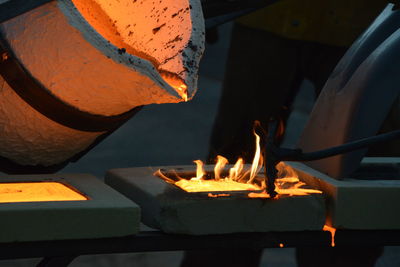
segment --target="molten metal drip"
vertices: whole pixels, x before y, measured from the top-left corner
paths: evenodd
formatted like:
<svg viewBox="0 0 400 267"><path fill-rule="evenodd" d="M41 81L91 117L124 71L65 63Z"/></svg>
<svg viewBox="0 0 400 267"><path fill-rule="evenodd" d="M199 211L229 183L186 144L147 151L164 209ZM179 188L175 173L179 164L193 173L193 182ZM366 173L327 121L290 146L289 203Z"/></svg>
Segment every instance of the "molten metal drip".
<svg viewBox="0 0 400 267"><path fill-rule="evenodd" d="M173 86L173 88L175 88L180 96L181 96L184 101L187 102L188 100L187 90L187 86L184 84L182 84L178 86Z"/></svg>
<svg viewBox="0 0 400 267"><path fill-rule="evenodd" d="M330 227L332 226L324 225L323 230L324 231L329 231L331 234L331 246L334 247L335 247L335 238L336 228Z"/></svg>
<svg viewBox="0 0 400 267"><path fill-rule="evenodd" d="M248 197L253 198L270 198L270 196L266 191L266 187L264 179L258 179L257 176L262 167L263 161L260 145L260 137L255 133L256 140L256 152L250 170L244 170L244 163L243 159L239 158L233 167L227 172L227 176L223 176L225 166L228 164L228 160L222 156L218 155L214 170L214 179L209 179L204 169L203 162L199 160L193 161L197 164L196 176L189 179L184 179L175 173L178 179L177 181L168 177L159 170L155 174L166 181L179 187L188 192L212 192L208 197L229 196L228 191L249 191ZM278 195L299 196L322 193L322 191L313 189L305 188L306 184L300 181L296 173L291 167L286 165L282 161L277 165L278 177L275 182L276 190Z"/></svg>
<svg viewBox="0 0 400 267"><path fill-rule="evenodd" d="M170 86L174 88L176 92L180 95L182 99L186 102L188 101L187 86L183 81L183 80L178 77L175 75L168 72L160 72L161 76Z"/></svg>

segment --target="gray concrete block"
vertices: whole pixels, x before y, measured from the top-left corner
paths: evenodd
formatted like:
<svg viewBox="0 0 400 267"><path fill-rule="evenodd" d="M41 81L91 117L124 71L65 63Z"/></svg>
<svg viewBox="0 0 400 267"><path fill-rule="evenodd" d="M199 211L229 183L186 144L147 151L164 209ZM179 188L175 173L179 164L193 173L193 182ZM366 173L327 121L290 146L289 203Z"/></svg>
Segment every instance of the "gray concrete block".
<svg viewBox="0 0 400 267"><path fill-rule="evenodd" d="M105 182L140 205L142 212L142 222L151 227L157 228L168 233L190 234L194 235L217 234L241 232L293 231L314 230L321 230L325 221L325 209L323 197L319 195L284 197L277 199L251 199L243 195L215 198L209 198L207 194L195 193L188 193L173 185L153 175L159 168L176 169L180 173L194 172L194 166L171 166L167 167L152 167L115 169L107 171Z"/></svg>
<svg viewBox="0 0 400 267"><path fill-rule="evenodd" d="M385 229L400 229L400 180L359 180L347 178L342 180L337 180L311 168L301 163L287 162L287 164L295 168L299 175L299 178L311 186L323 191L327 198L327 224L339 229L358 229L362 230ZM376 162L382 164L382 160L376 159ZM370 158L367 163L373 163ZM400 164L400 160L398 158L396 163ZM388 164L394 164L392 159Z"/></svg>
<svg viewBox="0 0 400 267"><path fill-rule="evenodd" d="M0 183L32 182L47 181L63 183L86 196L87 200L71 201L18 202L10 203L0 203L0 242L14 242L48 240L58 240L92 238L114 237L132 235L139 231L140 213L140 208L134 203L103 183L98 179L93 176L85 174L53 174L51 175L28 175L6 176L0 178Z"/></svg>

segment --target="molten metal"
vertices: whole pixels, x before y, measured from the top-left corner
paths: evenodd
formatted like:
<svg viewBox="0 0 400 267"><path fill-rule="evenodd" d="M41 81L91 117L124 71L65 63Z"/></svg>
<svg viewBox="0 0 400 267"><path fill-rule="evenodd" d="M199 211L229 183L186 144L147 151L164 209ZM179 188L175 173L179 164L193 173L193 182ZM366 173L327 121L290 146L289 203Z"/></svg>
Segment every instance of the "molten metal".
<svg viewBox="0 0 400 267"><path fill-rule="evenodd" d="M229 163L227 159L222 156L218 155L214 170L214 174L212 179L207 178L207 174L204 169L204 163L200 160L193 161L197 164L196 176L189 179L185 179L181 177L175 172L174 173L178 180L174 180L167 175L158 170L155 174L166 181L179 187L188 192L210 192L209 197L226 197L231 195L226 192L233 191L249 191L248 197L253 198L270 198L270 196L266 191L266 185L264 180L257 176L262 167L263 161L260 145L260 137L255 133L256 140L256 152L250 169L245 171L243 159L239 158L233 167L231 167L224 178L224 172L225 166ZM275 184L278 195L301 196L312 194L321 194L322 191L313 189L305 188L305 183L300 181L296 173L291 167L286 165L282 161L277 165L278 173L278 179L276 179Z"/></svg>
<svg viewBox="0 0 400 267"><path fill-rule="evenodd" d="M334 247L335 247L335 238L336 228L330 227L332 226L324 225L323 230L324 231L329 231L331 234L331 246Z"/></svg>
<svg viewBox="0 0 400 267"><path fill-rule="evenodd" d="M73 190L61 183L57 182L20 182L16 183L0 183L0 203L30 202L58 201L78 201L87 200L87 198L79 193Z"/></svg>

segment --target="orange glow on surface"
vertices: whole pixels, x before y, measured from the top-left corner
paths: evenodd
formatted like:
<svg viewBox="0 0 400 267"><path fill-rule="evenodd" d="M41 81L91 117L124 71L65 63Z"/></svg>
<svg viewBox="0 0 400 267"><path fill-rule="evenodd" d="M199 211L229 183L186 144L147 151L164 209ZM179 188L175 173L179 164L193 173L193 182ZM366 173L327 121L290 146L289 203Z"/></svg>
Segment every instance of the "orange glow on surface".
<svg viewBox="0 0 400 267"><path fill-rule="evenodd" d="M256 185L236 182L228 179L230 178L225 178L220 180L190 180L182 179L174 184L178 186L188 192L210 192L237 191L260 190L260 188Z"/></svg>
<svg viewBox="0 0 400 267"><path fill-rule="evenodd" d="M34 202L57 201L70 201L87 200L87 198L75 191L61 183L57 182L19 182L15 183L0 183L0 203L28 202Z"/></svg>
<svg viewBox="0 0 400 267"><path fill-rule="evenodd" d="M324 225L323 230L324 231L329 231L331 234L331 246L334 247L335 247L335 238L336 228L330 227L332 226Z"/></svg>
<svg viewBox="0 0 400 267"><path fill-rule="evenodd" d="M280 248L283 248L284 246L283 242L282 244L281 242L279 245Z"/></svg>
<svg viewBox="0 0 400 267"><path fill-rule="evenodd" d="M152 21L148 19L146 15L143 16L139 15L141 10L148 8L150 1L137 5L132 4L136 1L113 1L113 4L107 4L107 1L89 0L72 0L73 3L87 22L104 38L116 47L121 49L125 52L148 61L155 67L164 81L170 85L186 103L188 100L187 86L178 74L165 69L165 58L170 58L176 55L179 50L169 49L163 49L163 45L172 39L171 36L179 35L179 42L174 45L178 47L182 40L189 38L191 31L183 30L189 26L190 21L186 19L181 25L175 24L173 28L170 28L171 34L164 37L165 41L156 38L157 42L148 36L148 32L156 29L151 25ZM178 12L176 0L172 0L168 13L174 9ZM175 65L180 69L183 67L181 61ZM131 14L137 12L135 17L128 16L127 14ZM156 4L151 11L157 8ZM126 9L131 10L126 13ZM167 11L166 7L163 12ZM154 49L156 45L159 45Z"/></svg>
<svg viewBox="0 0 400 267"><path fill-rule="evenodd" d="M209 197L227 196L221 194L233 191L240 191L248 194L249 198L271 198L266 191L265 179L257 176L262 168L263 160L260 145L260 139L258 135L254 133L256 137L256 150L252 165L249 170L245 170L244 160L239 158L235 164L226 172L224 167L228 164L228 160L222 156L218 155L214 170L214 176L210 179L204 169L203 162L199 160L194 161L197 165L196 176L188 179L180 177L174 170L173 172L177 179L170 178L168 174L164 174L159 169L154 175L158 176L168 182L175 185L188 192L212 192ZM276 190L278 194L278 198L283 195L292 196L302 196L312 194L321 194L323 191L307 188L305 183L299 180L296 172L291 167L286 165L282 161L277 165L278 177L275 182ZM220 191L220 194L215 193Z"/></svg>
<svg viewBox="0 0 400 267"><path fill-rule="evenodd" d="M174 88L176 92L180 95L182 99L186 102L188 101L187 86L188 85L184 84L183 80L178 77L176 75L166 72L161 72L161 76L170 86Z"/></svg>
<svg viewBox="0 0 400 267"><path fill-rule="evenodd" d="M210 193L208 193L208 197L215 197L213 198L222 197L229 197L230 195L231 194L220 193L216 194Z"/></svg>

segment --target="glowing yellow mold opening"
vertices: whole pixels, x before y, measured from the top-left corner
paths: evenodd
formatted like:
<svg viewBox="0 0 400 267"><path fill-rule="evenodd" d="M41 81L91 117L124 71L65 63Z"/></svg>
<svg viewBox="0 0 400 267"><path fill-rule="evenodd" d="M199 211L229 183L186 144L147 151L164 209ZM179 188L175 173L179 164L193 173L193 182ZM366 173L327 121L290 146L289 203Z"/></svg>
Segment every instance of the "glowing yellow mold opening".
<svg viewBox="0 0 400 267"><path fill-rule="evenodd" d="M72 201L87 200L87 198L79 193L75 191L61 183L57 182L17 182L15 183L0 183L0 203L27 202L34 202L57 201Z"/></svg>

